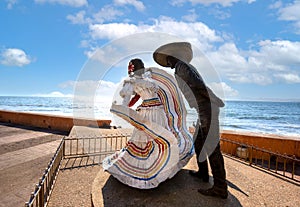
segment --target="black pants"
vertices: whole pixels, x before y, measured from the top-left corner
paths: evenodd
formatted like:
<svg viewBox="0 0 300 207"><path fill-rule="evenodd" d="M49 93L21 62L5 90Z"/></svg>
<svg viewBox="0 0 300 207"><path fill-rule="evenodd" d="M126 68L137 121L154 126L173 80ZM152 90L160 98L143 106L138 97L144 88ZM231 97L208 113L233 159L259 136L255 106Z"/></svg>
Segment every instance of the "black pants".
<svg viewBox="0 0 300 207"><path fill-rule="evenodd" d="M199 124L198 120L196 127L196 131L194 135L195 140L194 144L195 150L197 156L197 160L198 160L200 153L205 143L206 139L218 139L216 146L208 157L212 173L214 180L214 186L222 188L227 188L226 175L223 156L221 152L219 140L220 136L219 127L219 118L218 120L219 112L219 108L215 108L211 113L200 113L199 120L201 120ZM204 176L208 176L208 161L206 160L201 162L197 161L197 163L199 168L199 172Z"/></svg>

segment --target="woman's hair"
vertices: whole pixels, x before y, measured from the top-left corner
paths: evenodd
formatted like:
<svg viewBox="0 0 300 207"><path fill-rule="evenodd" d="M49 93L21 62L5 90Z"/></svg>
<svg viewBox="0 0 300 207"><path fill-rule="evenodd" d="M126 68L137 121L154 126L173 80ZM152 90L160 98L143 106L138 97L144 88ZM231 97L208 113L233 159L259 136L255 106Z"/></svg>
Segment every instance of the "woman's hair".
<svg viewBox="0 0 300 207"><path fill-rule="evenodd" d="M128 73L130 76L132 72L136 75L140 76L144 73L144 69L145 70L143 61L140 59L136 58L131 60L130 60L128 68ZM130 68L131 66L131 70Z"/></svg>

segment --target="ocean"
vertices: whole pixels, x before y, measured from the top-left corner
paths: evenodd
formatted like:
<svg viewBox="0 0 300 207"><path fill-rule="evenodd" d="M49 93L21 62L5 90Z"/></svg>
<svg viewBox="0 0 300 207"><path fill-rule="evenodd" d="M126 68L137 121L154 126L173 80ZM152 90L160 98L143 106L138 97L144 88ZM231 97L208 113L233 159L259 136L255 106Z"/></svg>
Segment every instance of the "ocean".
<svg viewBox="0 0 300 207"><path fill-rule="evenodd" d="M255 101L226 101L225 106L221 111L220 116L220 125L222 130L231 130L245 132L251 132L267 134L273 134L287 136L300 137L300 102L277 102ZM71 118L74 114L79 115L78 110L80 110L80 117L99 119L109 119L114 120L115 118L110 112L110 103L108 102L95 101L95 103L89 104L82 102L73 103L73 99L64 97L26 97L0 96L0 110L36 113L44 114L70 116ZM197 116L194 110L188 109L187 122L187 127L192 125Z"/></svg>

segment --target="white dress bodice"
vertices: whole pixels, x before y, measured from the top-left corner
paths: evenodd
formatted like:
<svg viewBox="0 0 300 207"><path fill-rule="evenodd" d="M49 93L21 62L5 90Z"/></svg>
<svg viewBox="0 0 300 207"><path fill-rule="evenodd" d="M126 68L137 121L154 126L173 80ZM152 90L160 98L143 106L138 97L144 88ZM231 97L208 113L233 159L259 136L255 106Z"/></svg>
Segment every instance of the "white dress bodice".
<svg viewBox="0 0 300 207"><path fill-rule="evenodd" d="M158 91L158 87L153 81L151 77L151 72L147 71L142 77L131 77L124 81L123 87L120 92L120 95L123 99L122 105L126 105L130 102L131 96L135 94L135 93L139 94L142 100L146 100L154 98L158 98L157 91Z"/></svg>

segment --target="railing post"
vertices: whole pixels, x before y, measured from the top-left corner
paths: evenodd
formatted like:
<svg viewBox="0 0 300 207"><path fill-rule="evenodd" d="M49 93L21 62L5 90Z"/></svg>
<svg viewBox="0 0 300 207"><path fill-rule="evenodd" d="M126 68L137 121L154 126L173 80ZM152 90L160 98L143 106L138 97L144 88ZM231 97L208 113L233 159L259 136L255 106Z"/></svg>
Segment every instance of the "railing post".
<svg viewBox="0 0 300 207"><path fill-rule="evenodd" d="M39 198L39 207L44 207L44 182L43 184L42 180L40 180L39 185L40 185Z"/></svg>
<svg viewBox="0 0 300 207"><path fill-rule="evenodd" d="M251 144L250 148L249 157L249 165L252 165L253 149L253 147ZM249 149L249 148L248 147L248 149Z"/></svg>
<svg viewBox="0 0 300 207"><path fill-rule="evenodd" d="M268 166L268 170L270 170L271 166L271 153L269 151L268 155L268 159L269 157L268 162L269 160ZM272 150L268 150L270 151Z"/></svg>
<svg viewBox="0 0 300 207"><path fill-rule="evenodd" d="M66 153L65 155L66 151L65 153L65 136L62 141L62 149L63 155L62 153L63 157L65 157Z"/></svg>
<svg viewBox="0 0 300 207"><path fill-rule="evenodd" d="M286 153L284 153L284 165L283 174L285 177L286 167Z"/></svg>
<svg viewBox="0 0 300 207"><path fill-rule="evenodd" d="M261 167L264 168L264 152L262 152L261 155Z"/></svg>
<svg viewBox="0 0 300 207"><path fill-rule="evenodd" d="M294 179L295 169L295 163L296 157L297 156L293 155L292 169L292 179Z"/></svg>
<svg viewBox="0 0 300 207"><path fill-rule="evenodd" d="M277 173L278 167L278 155L277 155L276 154L276 158L275 169L276 174ZM278 154L278 151L277 153Z"/></svg>
<svg viewBox="0 0 300 207"><path fill-rule="evenodd" d="M34 192L31 192L30 200L30 204L32 202L35 196L35 193ZM38 190L38 185L36 184L35 192ZM36 202L38 202L37 199ZM31 204L30 206L32 206Z"/></svg>

